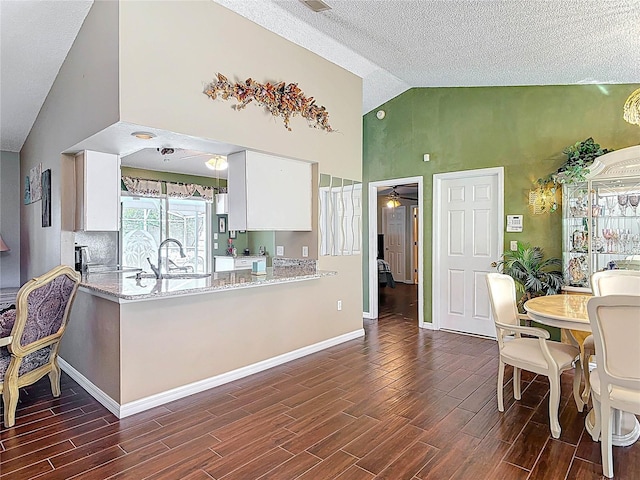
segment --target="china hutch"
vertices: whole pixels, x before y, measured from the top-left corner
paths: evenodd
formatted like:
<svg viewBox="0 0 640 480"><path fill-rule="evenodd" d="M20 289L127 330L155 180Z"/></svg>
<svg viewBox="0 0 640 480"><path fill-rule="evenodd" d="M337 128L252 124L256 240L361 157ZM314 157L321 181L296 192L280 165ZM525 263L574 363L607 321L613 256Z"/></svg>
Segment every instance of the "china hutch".
<svg viewBox="0 0 640 480"><path fill-rule="evenodd" d="M566 290L581 292L589 292L589 278L593 272L606 269L640 269L640 145L611 152L596 158L584 182L563 185L563 262Z"/></svg>

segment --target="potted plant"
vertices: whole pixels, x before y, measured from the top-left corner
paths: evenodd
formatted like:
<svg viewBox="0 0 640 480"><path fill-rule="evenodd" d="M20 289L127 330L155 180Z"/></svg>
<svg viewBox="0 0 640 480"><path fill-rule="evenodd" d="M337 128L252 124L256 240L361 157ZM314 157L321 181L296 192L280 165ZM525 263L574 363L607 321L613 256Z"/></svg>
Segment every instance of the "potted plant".
<svg viewBox="0 0 640 480"><path fill-rule="evenodd" d="M512 277L515 282L517 295L519 295L518 306L520 313L524 313L524 303L528 300L535 297L559 293L563 283L562 263L560 259L551 257L544 260L544 253L542 248L519 243L516 251L505 252L501 261L496 264L499 271Z"/></svg>
<svg viewBox="0 0 640 480"><path fill-rule="evenodd" d="M584 181L595 158L612 151L611 149L604 149L590 137L585 140L577 142L573 145L566 147L562 152L568 157L563 165L559 167L557 171L537 180L540 187L546 187L557 188L557 186L564 183L569 184Z"/></svg>

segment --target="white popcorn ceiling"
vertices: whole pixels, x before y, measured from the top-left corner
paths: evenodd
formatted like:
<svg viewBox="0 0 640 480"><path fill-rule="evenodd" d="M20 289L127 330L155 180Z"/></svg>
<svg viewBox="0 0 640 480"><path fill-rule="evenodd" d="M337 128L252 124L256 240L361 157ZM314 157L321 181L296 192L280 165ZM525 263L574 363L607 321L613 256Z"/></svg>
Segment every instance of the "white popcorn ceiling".
<svg viewBox="0 0 640 480"><path fill-rule="evenodd" d="M412 87L465 86L549 85L588 83L640 83L640 0L323 0L333 8L321 13L312 12L298 0L214 0L222 5L337 64L363 78L363 114ZM91 0L57 1L0 1L1 87L0 150L19 151L91 5Z"/></svg>
<svg viewBox="0 0 640 480"><path fill-rule="evenodd" d="M215 0L220 4L363 77L363 114L412 87L551 85L589 83L640 83L640 0L323 0L333 9L316 14L298 0Z"/></svg>

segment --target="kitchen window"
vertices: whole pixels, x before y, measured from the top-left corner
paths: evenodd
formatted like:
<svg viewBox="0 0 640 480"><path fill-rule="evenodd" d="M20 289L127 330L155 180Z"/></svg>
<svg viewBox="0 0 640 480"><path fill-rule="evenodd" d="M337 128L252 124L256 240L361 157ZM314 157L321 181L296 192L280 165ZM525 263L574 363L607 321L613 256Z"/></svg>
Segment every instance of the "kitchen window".
<svg viewBox="0 0 640 480"><path fill-rule="evenodd" d="M211 272L211 264L209 239L211 230L211 204L203 200L195 198L186 199L169 197L165 195L160 198L130 196L123 192L121 199L122 206L121 223L121 264L128 267L135 267L150 271L148 259L155 265L158 258L158 245L167 238L174 238L182 243L185 257L181 257L179 247L174 243L169 243L164 246L161 253L163 269L175 272Z"/></svg>

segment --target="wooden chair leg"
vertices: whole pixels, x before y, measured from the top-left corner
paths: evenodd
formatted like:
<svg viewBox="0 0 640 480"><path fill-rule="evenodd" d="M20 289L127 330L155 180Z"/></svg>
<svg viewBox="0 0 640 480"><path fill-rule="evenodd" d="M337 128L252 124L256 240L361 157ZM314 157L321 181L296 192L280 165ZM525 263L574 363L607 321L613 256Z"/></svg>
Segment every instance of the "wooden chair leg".
<svg viewBox="0 0 640 480"><path fill-rule="evenodd" d="M601 434L601 407L599 399L596 395L592 395L592 399L594 415L594 424L593 429L591 433L592 440L595 442L599 441Z"/></svg>
<svg viewBox="0 0 640 480"><path fill-rule="evenodd" d="M59 397L61 393L60 388L60 383L61 371L56 358L53 363L52 368L49 374L49 378L50 380L52 393L54 397Z"/></svg>
<svg viewBox="0 0 640 480"><path fill-rule="evenodd" d="M582 373L584 377L584 389L582 393L582 402L586 405L589 401L589 397L591 394L591 385L589 367L589 360L591 360L591 351L585 350L580 361L582 364Z"/></svg>
<svg viewBox="0 0 640 480"><path fill-rule="evenodd" d="M16 384L9 384L5 383L4 386L2 395L3 399L4 413L4 424L5 428L13 427L15 423L15 418L17 405L19 396L19 390Z"/></svg>
<svg viewBox="0 0 640 480"><path fill-rule="evenodd" d="M611 409L608 400L603 400L601 397L600 401L601 405L600 411L601 423L601 453L602 459L603 475L608 478L613 478L612 440L612 420Z"/></svg>
<svg viewBox="0 0 640 480"><path fill-rule="evenodd" d="M576 405L579 412L583 412L584 404L580 390L582 372L581 365L581 359L577 359L574 371L573 386L573 394Z"/></svg>
<svg viewBox="0 0 640 480"><path fill-rule="evenodd" d="M521 369L519 368L514 367L513 374L513 385L514 397L517 401L521 399Z"/></svg>
<svg viewBox="0 0 640 480"><path fill-rule="evenodd" d="M504 381L504 372L505 366L504 362L500 359L498 369L497 390L498 411L502 412L504 411L503 397Z"/></svg>
<svg viewBox="0 0 640 480"><path fill-rule="evenodd" d="M549 416L551 433L553 438L559 438L561 432L561 428L558 419L560 395L560 380L558 372L554 372L549 377L550 386L549 407Z"/></svg>

